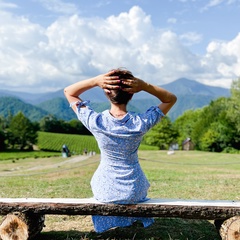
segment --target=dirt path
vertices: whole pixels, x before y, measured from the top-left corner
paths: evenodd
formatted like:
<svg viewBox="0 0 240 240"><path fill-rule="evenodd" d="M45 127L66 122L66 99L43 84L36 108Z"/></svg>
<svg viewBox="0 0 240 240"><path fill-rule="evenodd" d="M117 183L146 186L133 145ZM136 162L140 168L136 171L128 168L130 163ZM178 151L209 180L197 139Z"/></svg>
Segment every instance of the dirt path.
<svg viewBox="0 0 240 240"><path fill-rule="evenodd" d="M67 159L61 162L57 163L55 163L50 165L42 166L37 166L27 169L30 171L35 170L39 170L49 168L57 168L64 165L76 163L82 161L83 161L89 158L91 156L85 155L81 155L73 157L69 158L65 158Z"/></svg>
<svg viewBox="0 0 240 240"><path fill-rule="evenodd" d="M79 163L89 159L92 156L88 155L77 155L79 156L74 156L67 158L58 158L58 160L53 161L49 161L45 159L43 160L34 160L34 161L30 163L18 162L10 163L3 165L0 166L0 176L10 176L23 175L36 174L40 174L42 170L44 173L46 169L51 171L51 169L56 172L56 169L67 169L72 167Z"/></svg>

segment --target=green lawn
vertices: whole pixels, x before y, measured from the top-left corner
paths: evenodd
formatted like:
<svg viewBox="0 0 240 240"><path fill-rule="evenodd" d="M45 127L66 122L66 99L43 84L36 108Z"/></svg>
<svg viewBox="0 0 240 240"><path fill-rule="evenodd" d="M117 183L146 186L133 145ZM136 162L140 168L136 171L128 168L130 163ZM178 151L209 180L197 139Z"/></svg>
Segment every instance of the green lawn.
<svg viewBox="0 0 240 240"><path fill-rule="evenodd" d="M168 155L166 151L154 151L140 151L139 156L141 165L144 170L151 185L149 192L149 197L156 198L206 199L213 200L222 199L240 201L240 186L239 182L240 176L240 154L226 154L191 151L177 151L172 155ZM1 197L26 197L49 198L54 197L59 198L80 198L91 197L90 181L91 177L98 165L99 161L99 155L95 155L85 160L77 162L65 162L76 157L66 158L59 157L40 158L42 157L34 158L19 159L14 161L10 160L4 160L0 161L0 175L1 179L0 184ZM101 235L101 236L93 232L90 216L47 216L46 227L36 240L68 240L91 239L136 239L201 240L219 240L220 238L216 230L211 222L202 220L166 219L157 218L155 224L149 228L145 229L138 227L133 227L126 229L115 229Z"/></svg>
<svg viewBox="0 0 240 240"><path fill-rule="evenodd" d="M50 152L38 151L26 151L14 150L10 150L5 152L0 152L0 161L5 160L11 160L13 161L21 159L34 158L45 158L52 157L61 156L61 151L57 152L53 152L49 151Z"/></svg>

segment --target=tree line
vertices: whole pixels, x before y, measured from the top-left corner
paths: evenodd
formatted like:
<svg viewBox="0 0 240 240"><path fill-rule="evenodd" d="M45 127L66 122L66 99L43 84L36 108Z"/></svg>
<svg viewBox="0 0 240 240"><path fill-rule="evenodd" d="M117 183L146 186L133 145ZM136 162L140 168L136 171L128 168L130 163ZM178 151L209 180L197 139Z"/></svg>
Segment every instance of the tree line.
<svg viewBox="0 0 240 240"><path fill-rule="evenodd" d="M40 122L31 122L21 111L13 116L11 114L6 118L0 116L0 152L8 149L33 150L33 145L37 143L38 131L58 133L79 134L86 135L90 135L90 133L80 121L76 119L67 122L62 120L57 119L54 115L48 115L41 119Z"/></svg>
<svg viewBox="0 0 240 240"><path fill-rule="evenodd" d="M240 78L233 81L231 87L231 97L222 97L212 101L208 106L194 110L187 110L172 123L168 116L164 117L161 122L154 126L143 138L143 143L149 145L156 146L160 149L169 149L171 144L177 144L181 147L185 139L190 138L196 150L220 152L239 152L240 148ZM82 124L79 120L75 119L68 122L58 119L52 115L46 116L38 122L32 122L20 112L14 116L9 115L7 118L0 117L0 150L4 150L7 148L32 149L32 147L37 141L37 131L61 133L89 135L91 134Z"/></svg>

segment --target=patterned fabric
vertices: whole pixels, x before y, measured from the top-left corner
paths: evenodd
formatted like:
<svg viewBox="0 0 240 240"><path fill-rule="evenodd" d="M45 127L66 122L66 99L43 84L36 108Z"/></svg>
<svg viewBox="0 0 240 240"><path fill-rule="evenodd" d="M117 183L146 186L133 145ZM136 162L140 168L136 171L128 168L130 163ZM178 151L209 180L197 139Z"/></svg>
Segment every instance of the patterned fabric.
<svg viewBox="0 0 240 240"><path fill-rule="evenodd" d="M149 108L145 113L137 114L129 111L122 119L115 119L106 109L103 113L98 113L88 106L88 101L83 102L77 102L78 111L77 115L79 120L84 124L95 137L98 143L99 148L101 152L101 161L91 180L91 186L94 197L98 201L106 203L127 204L133 204L148 200L147 196L147 192L150 185L139 163L137 151L144 134L157 123L164 115L157 106ZM121 227L128 226L139 219L143 224L146 227L153 223L153 218L136 217L92 216L94 227L96 232L102 232L114 227ZM81 108L82 105L87 107Z"/></svg>

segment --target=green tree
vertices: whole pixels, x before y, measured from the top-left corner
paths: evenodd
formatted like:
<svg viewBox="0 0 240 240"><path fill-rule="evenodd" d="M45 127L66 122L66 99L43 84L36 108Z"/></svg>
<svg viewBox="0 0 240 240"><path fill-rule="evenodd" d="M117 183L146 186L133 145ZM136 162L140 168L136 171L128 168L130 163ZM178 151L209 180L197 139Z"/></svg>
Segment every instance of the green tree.
<svg viewBox="0 0 240 240"><path fill-rule="evenodd" d="M218 101L219 102L220 100L215 100L215 101L211 101L211 103L207 106L203 107L202 110L201 115L200 115L198 120L196 123L192 132L192 139L194 143L196 148L200 150L203 150L201 144L201 139L208 129L212 122L216 121L216 119L218 115L221 111L221 104L216 104L216 101Z"/></svg>
<svg viewBox="0 0 240 240"><path fill-rule="evenodd" d="M90 133L89 130L77 119L74 119L70 120L70 121L66 123L66 133L77 134L87 135L91 135L91 131Z"/></svg>
<svg viewBox="0 0 240 240"><path fill-rule="evenodd" d="M6 120L4 118L0 116L0 151L3 151L6 147L5 142L6 138L5 129Z"/></svg>
<svg viewBox="0 0 240 240"><path fill-rule="evenodd" d="M40 130L46 132L53 132L57 133L62 131L60 131L59 123L58 119L53 115L49 115L45 116L45 117L41 119L39 124L40 126Z"/></svg>
<svg viewBox="0 0 240 240"><path fill-rule="evenodd" d="M230 122L234 124L236 128L237 133L240 133L240 78L237 78L239 79L233 81L231 87L231 95L228 108L227 116Z"/></svg>
<svg viewBox="0 0 240 240"><path fill-rule="evenodd" d="M32 149L33 144L35 144L37 140L37 125L32 123L31 122L28 118L26 118L22 112L19 112L19 113L12 117L11 121L9 125L9 133L10 139L9 137L9 142L12 146L13 147L17 144L21 150L26 149L24 148Z"/></svg>
<svg viewBox="0 0 240 240"><path fill-rule="evenodd" d="M143 142L148 145L157 146L162 150L165 149L169 149L170 144L175 143L177 139L178 135L178 132L173 125L169 117L165 116L161 121L161 122L155 125L144 137Z"/></svg>
<svg viewBox="0 0 240 240"><path fill-rule="evenodd" d="M60 120L56 118L56 117L52 115L48 115L41 119L40 124L39 122L40 130L44 132L63 133L76 134L91 135L91 134L87 129L79 120L75 119L71 120L68 122L66 122L60 119Z"/></svg>
<svg viewBox="0 0 240 240"><path fill-rule="evenodd" d="M207 130L203 135L200 141L201 150L208 151L220 152L224 150L224 149L228 147L232 147L232 142L234 133L229 125L224 123L219 120L212 123Z"/></svg>
<svg viewBox="0 0 240 240"><path fill-rule="evenodd" d="M199 119L201 115L202 109L199 109L195 110L188 110L183 113L183 115L179 116L175 121L173 124L174 124L175 129L177 129L179 134L178 139L177 138L179 146L182 146L183 141L187 139L188 138L192 139L192 132L195 127L195 125Z"/></svg>
<svg viewBox="0 0 240 240"><path fill-rule="evenodd" d="M227 116L227 113L229 105L230 99L222 97L215 100L211 102L209 106L204 107L199 119L196 123L192 132L192 138L199 150L215 151L219 152L223 151L226 147L234 147L239 141L239 135L236 135L236 129L234 124L230 122Z"/></svg>

